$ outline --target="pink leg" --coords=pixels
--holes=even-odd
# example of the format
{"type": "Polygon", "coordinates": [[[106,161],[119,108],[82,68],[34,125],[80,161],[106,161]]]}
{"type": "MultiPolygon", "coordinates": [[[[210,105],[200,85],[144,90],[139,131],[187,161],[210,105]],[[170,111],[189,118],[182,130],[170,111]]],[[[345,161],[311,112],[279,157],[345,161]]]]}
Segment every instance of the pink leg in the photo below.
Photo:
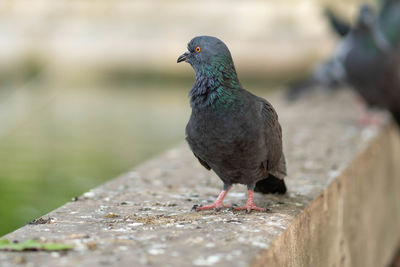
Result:
{"type": "Polygon", "coordinates": [[[268,210],[267,209],[258,207],[254,205],[253,198],[253,190],[248,190],[248,200],[246,206],[242,206],[242,207],[235,208],[235,210],[245,210],[249,213],[252,209],[253,210],[264,212],[268,210]]]}
{"type": "Polygon", "coordinates": [[[358,97],[354,99],[354,105],[356,108],[361,114],[360,118],[358,120],[358,124],[361,126],[377,125],[381,123],[383,119],[383,118],[380,114],[376,114],[376,113],[371,115],[364,101],[358,97]]]}
{"type": "Polygon", "coordinates": [[[194,207],[196,211],[205,210],[214,210],[212,209],[218,210],[222,208],[230,208],[233,206],[229,205],[224,205],[223,202],[224,197],[225,197],[231,188],[233,186],[229,186],[229,187],[221,192],[216,200],[213,204],[204,206],[194,207]]]}

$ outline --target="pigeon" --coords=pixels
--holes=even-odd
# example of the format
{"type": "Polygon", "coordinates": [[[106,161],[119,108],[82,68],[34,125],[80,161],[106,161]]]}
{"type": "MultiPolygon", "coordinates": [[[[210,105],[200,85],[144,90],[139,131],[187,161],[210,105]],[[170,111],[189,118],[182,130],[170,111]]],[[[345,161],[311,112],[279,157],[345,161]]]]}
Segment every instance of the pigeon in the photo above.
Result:
{"type": "MultiPolygon", "coordinates": [[[[319,85],[330,88],[331,84],[347,84],[358,93],[368,106],[375,107],[388,110],[400,126],[400,0],[384,0],[377,15],[376,16],[372,8],[365,4],[361,5],[357,21],[344,38],[340,42],[332,58],[319,67],[309,79],[295,86],[290,87],[287,93],[287,99],[292,100],[298,99],[302,94],[308,90],[309,86],[319,85]]],[[[368,122],[372,121],[368,118],[364,107],[361,121],[368,122]]]]}
{"type": "Polygon", "coordinates": [[[358,19],[355,25],[349,34],[351,39],[351,45],[345,57],[344,64],[348,81],[351,86],[365,101],[371,107],[376,107],[385,109],[389,111],[400,126],[400,23],[400,1],[385,1],[382,9],[378,17],[376,16],[371,8],[365,4],[361,6],[358,19]]]}
{"type": "Polygon", "coordinates": [[[283,179],[286,175],[286,166],[285,159],[282,149],[282,132],[275,109],[268,101],[251,93],[243,88],[239,81],[229,49],[222,41],[215,37],[209,36],[199,36],[192,39],[187,46],[188,51],[178,57],[177,62],[188,62],[195,71],[195,82],[189,93],[192,112],[186,128],[186,139],[194,155],[205,168],[214,171],[223,182],[223,189],[216,200],[212,205],[194,207],[197,211],[204,210],[227,208],[233,207],[222,202],[233,184],[243,184],[247,186],[248,192],[248,200],[245,206],[235,208],[235,210],[258,211],[267,211],[267,209],[258,207],[253,203],[253,192],[285,194],[286,186],[283,179]]]}

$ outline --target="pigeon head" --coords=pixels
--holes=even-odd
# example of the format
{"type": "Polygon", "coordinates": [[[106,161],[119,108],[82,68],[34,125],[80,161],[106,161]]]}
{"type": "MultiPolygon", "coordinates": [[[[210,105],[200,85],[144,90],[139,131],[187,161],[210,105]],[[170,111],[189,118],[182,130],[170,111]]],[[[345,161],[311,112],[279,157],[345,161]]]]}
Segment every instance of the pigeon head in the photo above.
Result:
{"type": "Polygon", "coordinates": [[[356,24],[356,28],[362,30],[372,30],[375,20],[375,15],[371,7],[366,4],[363,4],[360,6],[358,18],[356,24]]]}
{"type": "Polygon", "coordinates": [[[233,69],[233,63],[231,55],[228,48],[222,41],[215,37],[209,36],[199,36],[194,38],[188,43],[187,47],[188,51],[178,57],[177,62],[182,62],[184,61],[188,63],[192,66],[196,73],[196,74],[203,71],[209,67],[215,67],[222,70],[226,67],[233,69]]]}
{"type": "Polygon", "coordinates": [[[381,51],[386,52],[391,50],[393,48],[389,42],[379,28],[376,22],[376,16],[374,12],[371,7],[366,4],[362,4],[360,8],[359,15],[354,31],[356,35],[361,38],[368,41],[366,42],[370,45],[372,40],[373,47],[381,51]]]}
{"type": "Polygon", "coordinates": [[[188,51],[178,57],[177,62],[188,62],[193,68],[196,75],[195,83],[189,93],[192,108],[193,107],[218,106],[227,111],[230,107],[234,107],[233,103],[241,103],[240,98],[237,96],[238,90],[241,86],[238,79],[231,55],[226,45],[220,40],[214,37],[208,36],[200,36],[192,39],[187,45],[188,51]]]}

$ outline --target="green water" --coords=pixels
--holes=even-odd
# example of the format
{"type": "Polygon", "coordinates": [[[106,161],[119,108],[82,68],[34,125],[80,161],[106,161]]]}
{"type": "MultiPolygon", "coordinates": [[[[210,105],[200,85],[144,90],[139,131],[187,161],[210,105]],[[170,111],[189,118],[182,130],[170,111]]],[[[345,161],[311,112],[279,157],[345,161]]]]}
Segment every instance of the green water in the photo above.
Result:
{"type": "Polygon", "coordinates": [[[95,186],[126,171],[148,158],[182,140],[185,123],[189,114],[186,85],[164,87],[162,91],[155,85],[143,85],[139,88],[121,86],[113,88],[63,87],[52,85],[35,84],[19,88],[5,89],[1,91],[0,104],[0,236],[9,232],[46,213],[95,186]]]}

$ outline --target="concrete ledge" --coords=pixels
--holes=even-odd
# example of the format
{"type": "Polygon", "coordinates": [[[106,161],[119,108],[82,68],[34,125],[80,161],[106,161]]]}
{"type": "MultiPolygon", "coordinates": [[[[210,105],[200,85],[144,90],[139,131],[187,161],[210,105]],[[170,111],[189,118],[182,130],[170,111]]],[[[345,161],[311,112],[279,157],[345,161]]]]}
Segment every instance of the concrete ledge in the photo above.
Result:
{"type": "Polygon", "coordinates": [[[372,266],[388,266],[400,245],[400,153],[400,141],[398,131],[395,127],[387,126],[381,129],[380,135],[370,141],[369,147],[360,154],[341,175],[336,178],[321,194],[317,196],[288,229],[276,239],[273,245],[266,251],[260,254],[254,262],[254,266],[372,266]]]}
{"type": "MultiPolygon", "coordinates": [[[[284,196],[256,194],[255,201],[258,205],[271,208],[271,213],[246,213],[229,211],[213,212],[190,212],[192,205],[212,202],[218,194],[222,185],[218,178],[197,163],[185,143],[146,163],[129,173],[111,181],[89,192],[43,217],[52,217],[46,224],[28,225],[4,237],[13,240],[24,240],[30,238],[76,244],[76,249],[65,254],[38,252],[22,253],[0,252],[1,266],[11,266],[17,262],[25,262],[35,266],[95,266],[99,265],[122,266],[154,265],[171,266],[266,266],[385,266],[389,263],[400,243],[400,143],[399,130],[388,119],[376,128],[359,128],[355,122],[358,116],[351,105],[352,94],[348,92],[340,92],[334,95],[316,95],[294,105],[283,103],[278,96],[267,97],[278,109],[284,132],[284,144],[289,170],[288,184],[289,192],[284,196]]],[[[246,201],[245,186],[236,186],[227,198],[227,202],[242,204],[246,201]]]]}

